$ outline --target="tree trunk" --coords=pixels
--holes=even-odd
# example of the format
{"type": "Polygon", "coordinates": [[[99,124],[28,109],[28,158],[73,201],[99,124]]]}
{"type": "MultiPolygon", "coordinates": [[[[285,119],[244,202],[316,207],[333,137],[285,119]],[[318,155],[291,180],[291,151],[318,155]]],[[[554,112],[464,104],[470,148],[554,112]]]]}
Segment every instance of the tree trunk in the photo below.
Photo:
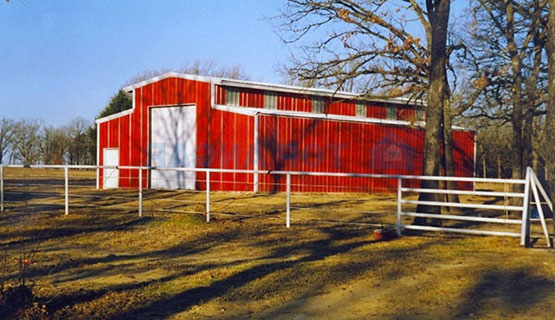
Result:
{"type": "Polygon", "coordinates": [[[532,165],[532,154],[533,150],[532,145],[533,121],[533,109],[534,109],[531,105],[535,104],[535,101],[530,101],[530,96],[528,95],[526,110],[524,114],[522,134],[522,167],[523,169],[532,165]]]}
{"type": "MultiPolygon", "coordinates": [[[[447,59],[446,44],[447,32],[450,9],[450,0],[426,0],[427,12],[431,28],[431,56],[429,64],[429,98],[426,115],[425,141],[423,163],[423,175],[438,175],[441,161],[440,152],[440,146],[442,134],[442,117],[445,98],[445,84],[447,83],[446,68],[447,59]]],[[[435,206],[418,205],[417,212],[432,213],[440,213],[442,208],[435,206]]],[[[435,201],[440,198],[434,194],[426,193],[419,194],[419,201],[435,201]]],[[[422,181],[422,188],[438,189],[438,181],[431,181],[426,180],[422,181]]],[[[426,224],[426,218],[415,218],[414,224],[426,224]]],[[[433,225],[439,225],[439,219],[431,221],[433,225]]]]}
{"type": "Polygon", "coordinates": [[[482,156],[483,173],[483,178],[486,178],[487,176],[486,161],[486,160],[485,156],[482,156]]]}
{"type": "Polygon", "coordinates": [[[507,47],[509,55],[511,59],[511,67],[513,75],[513,81],[511,89],[512,93],[513,112],[511,121],[513,134],[512,140],[511,155],[512,179],[522,179],[522,167],[522,101],[521,103],[522,89],[521,61],[518,55],[518,51],[514,37],[514,10],[512,2],[508,1],[506,5],[506,15],[507,23],[505,36],[507,40],[507,47]]]}
{"type": "MultiPolygon", "coordinates": [[[[514,20],[515,18],[513,5],[511,1],[506,1],[505,9],[507,22],[505,35],[507,42],[507,50],[511,60],[512,82],[511,87],[512,97],[511,97],[513,106],[511,122],[512,128],[511,160],[512,176],[513,179],[523,179],[523,157],[522,126],[523,122],[522,97],[522,64],[516,44],[514,35],[515,31],[514,20]]],[[[523,192],[523,186],[515,184],[513,187],[513,192],[523,192]]],[[[516,204],[519,200],[513,197],[512,204],[516,204]]]]}
{"type": "MultiPolygon", "coordinates": [[[[444,99],[443,119],[443,123],[444,139],[443,138],[444,146],[445,170],[446,176],[455,176],[453,153],[452,121],[450,103],[450,97],[448,94],[444,99]]],[[[457,181],[447,181],[447,189],[452,190],[457,190],[457,181]]],[[[447,198],[449,202],[459,202],[459,197],[455,194],[448,194],[447,198]]],[[[446,88],[447,88],[448,84],[445,84],[446,88]]]]}
{"type": "Polygon", "coordinates": [[[497,178],[501,178],[502,176],[502,165],[501,156],[498,152],[497,157],[497,178]]]}
{"type": "MultiPolygon", "coordinates": [[[[541,67],[542,52],[545,44],[540,35],[540,20],[538,17],[534,23],[534,27],[535,31],[533,39],[533,54],[532,69],[526,80],[526,91],[527,95],[526,100],[526,110],[524,114],[524,126],[522,134],[523,136],[523,169],[533,165],[533,148],[532,144],[533,126],[534,114],[537,102],[538,79],[541,67]]],[[[540,12],[539,1],[534,1],[534,12],[540,12]]]]}
{"type": "Polygon", "coordinates": [[[532,167],[533,171],[537,173],[538,171],[538,165],[539,159],[538,155],[536,151],[532,151],[532,167]]]}
{"type": "MultiPolygon", "coordinates": [[[[548,86],[549,96],[547,108],[546,127],[546,141],[545,145],[548,149],[546,153],[547,154],[546,165],[549,178],[548,183],[549,184],[551,200],[555,200],[555,146],[554,142],[555,130],[555,0],[549,0],[549,19],[548,26],[547,49],[547,53],[549,64],[548,68],[549,78],[549,84],[548,86]]],[[[554,222],[553,227],[555,234],[555,224],[554,222]]]]}

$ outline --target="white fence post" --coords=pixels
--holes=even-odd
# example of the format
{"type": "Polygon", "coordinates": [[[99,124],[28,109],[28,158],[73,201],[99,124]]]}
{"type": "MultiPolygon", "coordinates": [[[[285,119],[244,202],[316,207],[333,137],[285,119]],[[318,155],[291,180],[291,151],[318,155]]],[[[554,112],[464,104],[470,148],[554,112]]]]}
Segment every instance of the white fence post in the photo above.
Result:
{"type": "Polygon", "coordinates": [[[402,203],[401,204],[402,197],[402,181],[401,177],[398,177],[398,181],[397,198],[397,233],[400,237],[401,235],[401,221],[402,203]]]}
{"type": "Polygon", "coordinates": [[[64,169],[65,187],[65,215],[68,215],[69,213],[69,192],[68,173],[68,165],[65,165],[64,169]]]}
{"type": "Polygon", "coordinates": [[[547,243],[548,247],[551,247],[551,240],[548,232],[541,202],[541,198],[539,196],[535,180],[531,179],[530,184],[531,182],[531,187],[532,193],[540,219],[540,220],[544,233],[547,243]]]}
{"type": "Polygon", "coordinates": [[[210,222],[210,171],[207,170],[206,173],[206,222],[210,222]]]}
{"type": "Polygon", "coordinates": [[[142,217],[143,205],[143,199],[142,180],[142,169],[139,169],[139,217],[142,217]]]}
{"type": "Polygon", "coordinates": [[[290,228],[290,193],[291,175],[288,173],[286,176],[286,227],[289,228],[290,228]]]}
{"type": "Polygon", "coordinates": [[[4,166],[2,165],[0,165],[0,212],[4,212],[4,172],[4,166]]]}
{"type": "Polygon", "coordinates": [[[530,219],[529,208],[530,182],[531,178],[530,173],[531,168],[527,167],[526,173],[525,184],[524,196],[523,203],[521,233],[521,240],[520,245],[528,247],[530,244],[530,219]]]}
{"type": "Polygon", "coordinates": [[[259,168],[258,149],[258,128],[259,118],[257,113],[254,117],[254,137],[253,164],[253,191],[254,193],[258,193],[259,189],[259,176],[258,172],[259,168]]]}

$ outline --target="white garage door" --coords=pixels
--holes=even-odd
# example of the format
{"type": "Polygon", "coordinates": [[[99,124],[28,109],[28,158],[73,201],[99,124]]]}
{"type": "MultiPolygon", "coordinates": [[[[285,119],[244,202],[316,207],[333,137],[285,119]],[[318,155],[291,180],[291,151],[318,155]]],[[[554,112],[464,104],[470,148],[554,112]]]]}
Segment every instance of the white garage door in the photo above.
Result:
{"type": "MultiPolygon", "coordinates": [[[[103,188],[105,189],[114,188],[118,188],[118,182],[119,174],[118,169],[114,168],[104,168],[103,183],[103,188]]],[[[109,148],[103,148],[103,162],[105,166],[119,166],[119,149],[109,148]]]]}
{"type": "MultiPolygon", "coordinates": [[[[151,165],[160,168],[176,167],[189,168],[194,168],[196,163],[196,106],[182,106],[180,107],[164,107],[151,109],[151,144],[150,153],[151,165]]],[[[183,171],[152,170],[151,175],[151,188],[160,189],[195,189],[195,172],[183,171]]]]}

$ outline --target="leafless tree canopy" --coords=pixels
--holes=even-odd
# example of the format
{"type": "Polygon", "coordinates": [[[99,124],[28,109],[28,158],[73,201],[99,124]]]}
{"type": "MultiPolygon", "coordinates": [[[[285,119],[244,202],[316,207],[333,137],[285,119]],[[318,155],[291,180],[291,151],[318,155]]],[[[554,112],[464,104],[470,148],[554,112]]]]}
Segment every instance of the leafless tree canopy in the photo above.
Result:
{"type": "Polygon", "coordinates": [[[35,164],[39,163],[50,164],[94,164],[96,160],[95,157],[95,135],[91,135],[91,122],[81,118],[75,118],[66,125],[57,127],[51,126],[44,126],[40,120],[24,120],[16,121],[9,119],[4,119],[0,120],[0,134],[2,134],[2,141],[3,155],[7,156],[2,163],[10,163],[35,164]]]}
{"type": "Polygon", "coordinates": [[[192,63],[188,63],[176,69],[162,69],[143,72],[132,78],[125,85],[131,85],[163,74],[171,71],[181,73],[197,75],[212,76],[232,79],[249,80],[249,77],[240,65],[233,65],[227,66],[218,64],[212,60],[200,60],[196,59],[192,63]]]}
{"type": "Polygon", "coordinates": [[[471,1],[472,22],[468,30],[469,38],[467,42],[467,65],[476,73],[481,71],[488,75],[487,84],[479,101],[465,115],[475,118],[480,117],[503,122],[510,122],[512,129],[511,145],[512,155],[512,178],[522,178],[525,167],[532,165],[535,158],[532,140],[534,132],[534,118],[545,114],[547,74],[546,69],[547,61],[543,52],[546,39],[547,6],[545,1],[535,0],[531,1],[479,0],[471,1]]]}
{"type": "Polygon", "coordinates": [[[13,132],[13,143],[12,148],[17,155],[24,164],[33,164],[40,160],[41,142],[40,134],[41,126],[41,122],[38,120],[23,120],[16,123],[13,132]]]}
{"type": "Polygon", "coordinates": [[[14,120],[9,119],[5,118],[1,118],[0,121],[0,164],[4,163],[4,157],[7,153],[13,143],[14,120]]]}
{"type": "Polygon", "coordinates": [[[311,85],[318,85],[347,90],[355,90],[373,95],[399,96],[404,95],[421,96],[428,88],[430,52],[430,23],[425,9],[417,0],[403,1],[359,1],[353,0],[331,1],[290,0],[281,15],[279,29],[285,42],[290,43],[306,40],[301,47],[301,53],[293,58],[287,72],[292,76],[311,85]],[[317,30],[326,34],[318,39],[313,39],[311,32],[317,30]]]}

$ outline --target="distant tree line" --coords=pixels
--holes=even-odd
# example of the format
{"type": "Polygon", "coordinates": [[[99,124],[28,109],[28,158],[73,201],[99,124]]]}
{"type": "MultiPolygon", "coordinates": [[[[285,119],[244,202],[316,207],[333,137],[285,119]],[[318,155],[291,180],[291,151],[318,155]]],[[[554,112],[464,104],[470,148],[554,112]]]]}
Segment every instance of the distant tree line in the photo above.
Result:
{"type": "MultiPolygon", "coordinates": [[[[464,123],[469,127],[479,128],[476,132],[476,176],[480,177],[499,178],[511,178],[512,174],[512,161],[511,141],[512,129],[509,124],[491,120],[479,119],[470,123],[464,123]]],[[[547,169],[548,149],[545,131],[545,117],[534,120],[531,145],[531,154],[530,165],[537,174],[546,181],[550,175],[547,169]]]]}
{"type": "Polygon", "coordinates": [[[75,118],[65,125],[57,127],[44,125],[40,120],[23,120],[17,121],[7,118],[0,118],[0,164],[93,164],[97,161],[94,146],[96,137],[92,135],[92,127],[90,122],[82,118],[75,118]]]}

